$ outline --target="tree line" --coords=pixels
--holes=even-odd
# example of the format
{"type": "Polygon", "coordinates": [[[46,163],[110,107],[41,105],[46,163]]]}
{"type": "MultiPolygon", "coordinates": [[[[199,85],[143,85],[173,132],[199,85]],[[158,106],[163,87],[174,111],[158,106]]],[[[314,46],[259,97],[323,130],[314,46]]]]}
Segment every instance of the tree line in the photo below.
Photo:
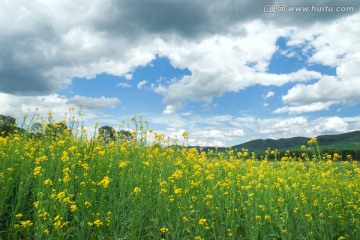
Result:
{"type": "MultiPolygon", "coordinates": [[[[54,123],[49,123],[44,126],[43,124],[39,123],[32,123],[28,130],[17,126],[16,119],[13,117],[0,114],[0,136],[5,137],[11,134],[15,133],[19,133],[26,134],[32,138],[36,138],[49,137],[56,138],[63,134],[67,132],[71,132],[71,129],[67,126],[65,121],[58,122],[54,123]]],[[[110,141],[125,140],[134,140],[133,134],[129,131],[125,130],[121,130],[117,131],[112,127],[106,125],[100,127],[97,131],[97,138],[102,139],[106,144],[110,141]]]]}

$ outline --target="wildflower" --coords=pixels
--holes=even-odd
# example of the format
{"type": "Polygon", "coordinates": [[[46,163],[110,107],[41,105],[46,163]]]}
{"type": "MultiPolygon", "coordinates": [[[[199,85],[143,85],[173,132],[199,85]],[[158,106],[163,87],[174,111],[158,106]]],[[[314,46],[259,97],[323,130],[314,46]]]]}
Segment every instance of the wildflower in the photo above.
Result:
{"type": "Polygon", "coordinates": [[[42,170],[41,166],[39,166],[35,168],[33,173],[34,175],[35,176],[40,175],[41,177],[41,168],[42,170]]]}
{"type": "Polygon", "coordinates": [[[70,211],[73,212],[74,212],[78,209],[77,208],[76,204],[72,204],[70,207],[70,211]]]}
{"type": "Polygon", "coordinates": [[[64,150],[61,158],[61,159],[64,163],[65,162],[69,161],[69,157],[67,152],[65,151],[64,150]]]}
{"type": "Polygon", "coordinates": [[[308,145],[316,144],[317,142],[317,138],[312,138],[308,141],[308,145]]]}
{"type": "Polygon", "coordinates": [[[189,137],[189,133],[185,131],[182,133],[182,137],[186,139],[187,138],[189,137]]]}
{"type": "Polygon", "coordinates": [[[20,226],[23,228],[25,228],[29,226],[32,226],[34,224],[29,220],[25,220],[27,221],[22,221],[20,222],[20,226]]]}
{"type": "Polygon", "coordinates": [[[65,196],[65,192],[61,191],[63,192],[58,193],[56,197],[58,197],[56,198],[60,200],[63,199],[65,196]]]}
{"type": "Polygon", "coordinates": [[[107,176],[105,176],[97,185],[104,187],[102,188],[107,188],[110,183],[110,178],[107,176]]]}
{"type": "Polygon", "coordinates": [[[180,188],[178,188],[174,190],[174,194],[179,195],[181,195],[182,191],[182,189],[180,188]]]}
{"type": "Polygon", "coordinates": [[[99,151],[98,154],[100,156],[104,156],[105,155],[105,151],[99,151]]]}
{"type": "Polygon", "coordinates": [[[18,219],[22,218],[23,215],[20,213],[18,214],[17,215],[16,213],[15,218],[18,219]]]}
{"type": "Polygon", "coordinates": [[[52,181],[49,179],[48,179],[44,181],[44,185],[50,185],[51,186],[52,185],[52,181]]]}
{"type": "Polygon", "coordinates": [[[213,195],[209,194],[205,196],[207,197],[204,198],[204,201],[209,200],[213,198],[213,195]]]}
{"type": "Polygon", "coordinates": [[[168,228],[166,228],[164,227],[159,230],[163,233],[167,233],[168,232],[168,228]]]}
{"type": "Polygon", "coordinates": [[[89,202],[87,200],[84,204],[86,208],[92,207],[90,206],[93,205],[89,202]]]}
{"type": "Polygon", "coordinates": [[[103,222],[100,220],[96,220],[92,223],[96,226],[99,227],[103,225],[103,222]]]}
{"type": "Polygon", "coordinates": [[[200,219],[199,222],[200,225],[204,225],[205,224],[207,220],[205,219],[200,219]]]}
{"type": "Polygon", "coordinates": [[[137,194],[141,192],[141,189],[139,187],[135,187],[133,191],[133,192],[137,194]]]}
{"type": "Polygon", "coordinates": [[[313,218],[312,218],[311,214],[305,214],[305,216],[309,222],[311,222],[313,218]]]}
{"type": "Polygon", "coordinates": [[[127,165],[128,164],[122,161],[120,161],[119,166],[121,168],[125,168],[127,165]]]}
{"type": "Polygon", "coordinates": [[[71,153],[74,153],[76,150],[76,146],[73,146],[68,149],[71,153]]]}
{"type": "Polygon", "coordinates": [[[185,216],[184,215],[183,220],[184,222],[188,222],[190,220],[185,216]]]}

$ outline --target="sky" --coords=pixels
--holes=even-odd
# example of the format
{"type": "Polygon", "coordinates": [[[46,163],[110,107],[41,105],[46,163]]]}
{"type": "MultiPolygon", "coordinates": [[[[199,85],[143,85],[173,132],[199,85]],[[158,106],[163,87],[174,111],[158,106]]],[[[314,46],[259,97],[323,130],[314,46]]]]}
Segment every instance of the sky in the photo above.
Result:
{"type": "MultiPolygon", "coordinates": [[[[360,0],[335,1],[331,0],[215,0],[211,1],[193,0],[33,0],[0,0],[0,114],[16,117],[20,124],[24,116],[32,117],[39,113],[45,120],[50,110],[57,121],[71,115],[70,107],[82,112],[82,121],[90,134],[96,124],[118,128],[122,121],[129,123],[134,115],[148,121],[148,128],[180,142],[184,131],[189,133],[188,144],[203,146],[231,146],[255,139],[275,139],[299,136],[313,137],[318,135],[343,133],[360,129],[360,0]],[[293,7],[299,7],[298,11],[294,11],[293,7]]],[[[122,128],[133,127],[126,124],[122,128]]]]}

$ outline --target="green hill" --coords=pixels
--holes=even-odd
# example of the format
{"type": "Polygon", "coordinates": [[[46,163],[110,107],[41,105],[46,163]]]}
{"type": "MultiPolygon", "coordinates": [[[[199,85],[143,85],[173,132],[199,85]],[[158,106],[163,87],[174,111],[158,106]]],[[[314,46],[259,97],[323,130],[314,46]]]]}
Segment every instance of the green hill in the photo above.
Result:
{"type": "MultiPolygon", "coordinates": [[[[285,138],[276,140],[272,139],[265,139],[267,140],[260,139],[254,140],[241,144],[232,147],[240,151],[243,148],[247,149],[252,152],[252,151],[258,153],[264,152],[267,148],[273,149],[277,149],[281,151],[290,150],[300,150],[301,145],[307,145],[307,143],[310,138],[302,137],[295,137],[291,138],[285,138]]],[[[317,137],[321,149],[334,150],[360,150],[360,130],[352,132],[334,135],[322,135],[317,137]]]]}

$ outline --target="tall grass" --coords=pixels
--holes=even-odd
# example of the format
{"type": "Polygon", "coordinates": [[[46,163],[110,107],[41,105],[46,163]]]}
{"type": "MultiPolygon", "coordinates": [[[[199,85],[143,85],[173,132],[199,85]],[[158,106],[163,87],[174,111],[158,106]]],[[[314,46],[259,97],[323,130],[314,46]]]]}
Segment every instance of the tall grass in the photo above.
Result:
{"type": "Polygon", "coordinates": [[[161,144],[164,136],[156,134],[154,144],[146,144],[147,129],[136,125],[141,141],[121,141],[105,143],[102,139],[95,138],[88,140],[83,137],[73,137],[70,130],[56,137],[33,138],[15,133],[5,138],[0,136],[0,238],[5,239],[360,239],[360,169],[356,161],[338,162],[336,156],[320,155],[317,150],[316,139],[309,143],[309,147],[304,147],[304,155],[299,158],[288,155],[279,157],[279,161],[268,161],[269,151],[260,159],[246,151],[236,152],[229,149],[226,153],[206,152],[180,146],[167,147],[161,144]]]}

